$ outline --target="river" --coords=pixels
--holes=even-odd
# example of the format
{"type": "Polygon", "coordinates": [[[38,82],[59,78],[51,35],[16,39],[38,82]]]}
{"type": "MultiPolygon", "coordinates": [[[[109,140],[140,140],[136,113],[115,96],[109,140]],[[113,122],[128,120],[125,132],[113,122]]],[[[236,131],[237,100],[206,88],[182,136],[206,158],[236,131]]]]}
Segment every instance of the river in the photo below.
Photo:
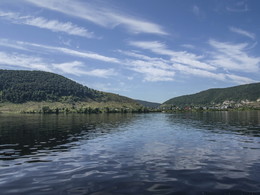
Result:
{"type": "Polygon", "coordinates": [[[184,193],[188,194],[219,193],[237,194],[246,193],[260,193],[260,111],[226,112],[206,112],[169,114],[165,113],[137,114],[78,114],[58,115],[52,114],[44,115],[36,114],[32,115],[26,114],[0,114],[0,191],[1,195],[10,194],[73,194],[77,195],[84,194],[161,194],[184,193]]]}

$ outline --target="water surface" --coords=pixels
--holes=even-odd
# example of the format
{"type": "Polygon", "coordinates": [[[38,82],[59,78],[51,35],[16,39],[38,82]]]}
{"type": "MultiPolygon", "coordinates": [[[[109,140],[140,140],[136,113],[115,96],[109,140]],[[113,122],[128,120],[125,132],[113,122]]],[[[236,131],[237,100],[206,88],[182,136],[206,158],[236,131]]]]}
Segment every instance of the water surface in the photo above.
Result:
{"type": "Polygon", "coordinates": [[[255,193],[260,193],[260,111],[251,111],[249,112],[215,112],[172,114],[99,114],[85,115],[81,114],[69,115],[0,115],[0,188],[1,194],[170,194],[180,192],[190,194],[198,194],[210,192],[235,194],[244,192],[255,193]]]}

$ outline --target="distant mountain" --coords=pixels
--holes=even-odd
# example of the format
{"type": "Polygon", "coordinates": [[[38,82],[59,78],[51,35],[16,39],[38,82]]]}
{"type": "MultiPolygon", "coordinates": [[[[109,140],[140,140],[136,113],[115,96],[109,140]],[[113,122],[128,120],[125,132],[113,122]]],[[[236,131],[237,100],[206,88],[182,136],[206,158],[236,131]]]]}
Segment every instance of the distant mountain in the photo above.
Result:
{"type": "Polygon", "coordinates": [[[157,108],[162,104],[158,103],[152,102],[140,100],[135,100],[136,102],[145,107],[150,108],[157,108]]]}
{"type": "Polygon", "coordinates": [[[194,94],[190,95],[186,95],[178,97],[173,98],[163,103],[165,105],[173,105],[180,106],[195,105],[199,106],[204,105],[210,105],[219,103],[223,103],[225,101],[229,101],[240,102],[244,100],[253,101],[258,101],[256,100],[260,98],[260,83],[251,83],[253,84],[249,84],[232,87],[226,88],[221,88],[211,89],[194,94]]]}
{"type": "Polygon", "coordinates": [[[129,98],[110,93],[101,92],[87,87],[77,83],[76,82],[57,74],[47,72],[39,71],[8,70],[0,70],[0,102],[23,103],[30,101],[41,102],[41,101],[62,102],[76,102],[80,101],[87,102],[111,102],[128,103],[136,105],[137,103],[133,100],[129,98]]]}

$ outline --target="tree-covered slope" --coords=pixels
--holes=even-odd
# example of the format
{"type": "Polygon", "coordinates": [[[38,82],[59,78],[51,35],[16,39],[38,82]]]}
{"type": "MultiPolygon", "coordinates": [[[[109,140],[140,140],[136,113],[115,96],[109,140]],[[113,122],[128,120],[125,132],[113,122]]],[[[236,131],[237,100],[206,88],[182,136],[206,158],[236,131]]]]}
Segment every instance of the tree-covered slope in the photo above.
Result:
{"type": "Polygon", "coordinates": [[[253,84],[249,84],[232,87],[227,88],[211,89],[194,94],[190,95],[186,95],[170,99],[162,104],[181,106],[190,105],[209,105],[215,103],[222,103],[227,100],[229,101],[233,101],[238,102],[244,100],[255,101],[260,98],[260,83],[251,83],[253,84]]]}
{"type": "Polygon", "coordinates": [[[63,101],[67,102],[80,101],[89,101],[106,102],[110,101],[121,102],[136,103],[135,101],[129,98],[113,94],[101,92],[87,87],[77,83],[69,79],[57,74],[47,72],[39,71],[8,70],[0,70],[0,102],[25,103],[23,102],[34,101],[38,102],[45,101],[63,101]]]}
{"type": "Polygon", "coordinates": [[[145,107],[150,108],[157,108],[162,104],[159,103],[151,102],[140,100],[135,100],[135,101],[145,107]]]}
{"type": "Polygon", "coordinates": [[[94,90],[83,86],[71,80],[59,75],[51,73],[40,71],[28,71],[0,70],[0,101],[6,101],[16,103],[21,103],[29,101],[47,101],[45,100],[58,101],[62,98],[70,98],[73,100],[85,100],[94,99],[103,95],[99,92],[94,90]]]}

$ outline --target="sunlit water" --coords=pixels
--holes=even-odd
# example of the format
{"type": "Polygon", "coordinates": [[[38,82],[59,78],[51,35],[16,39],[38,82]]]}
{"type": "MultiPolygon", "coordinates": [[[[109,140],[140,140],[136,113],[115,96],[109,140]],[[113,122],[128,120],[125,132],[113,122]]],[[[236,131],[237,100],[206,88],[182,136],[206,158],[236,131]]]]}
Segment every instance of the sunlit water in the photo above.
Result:
{"type": "Polygon", "coordinates": [[[171,114],[126,114],[60,115],[8,115],[0,114],[0,194],[111,194],[170,194],[180,192],[190,194],[201,194],[209,192],[235,194],[245,192],[260,193],[260,112],[255,110],[250,112],[218,112],[171,114]]]}

